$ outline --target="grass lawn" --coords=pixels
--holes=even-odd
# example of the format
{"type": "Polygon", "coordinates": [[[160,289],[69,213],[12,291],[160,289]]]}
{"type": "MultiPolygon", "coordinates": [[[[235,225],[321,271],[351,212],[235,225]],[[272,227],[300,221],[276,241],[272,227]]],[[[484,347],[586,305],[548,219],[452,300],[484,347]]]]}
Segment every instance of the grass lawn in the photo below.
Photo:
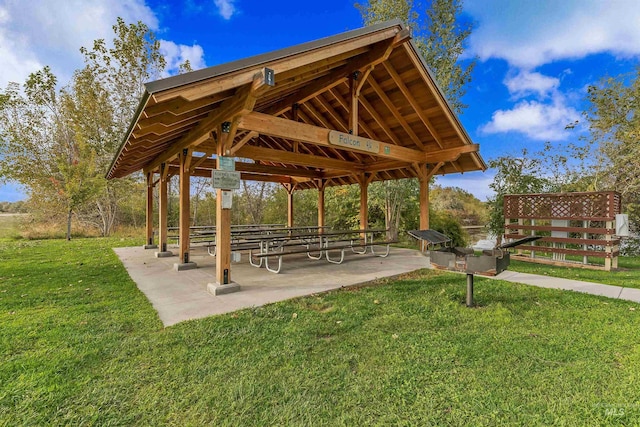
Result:
{"type": "Polygon", "coordinates": [[[615,271],[592,270],[575,267],[567,267],[553,266],[522,261],[512,259],[508,270],[526,273],[551,276],[618,286],[636,288],[640,288],[640,257],[619,257],[618,260],[620,269],[615,271]]]}
{"type": "Polygon", "coordinates": [[[22,216],[18,214],[14,214],[0,213],[0,239],[5,238],[16,238],[20,236],[19,229],[19,223],[22,216]]]}
{"type": "Polygon", "coordinates": [[[130,279],[110,247],[143,243],[117,239],[79,239],[71,241],[0,241],[0,425],[102,424],[117,425],[413,425],[636,425],[640,419],[640,304],[477,278],[475,299],[479,306],[470,310],[464,306],[465,276],[426,270],[368,287],[346,289],[163,328],[153,308],[130,279]]]}

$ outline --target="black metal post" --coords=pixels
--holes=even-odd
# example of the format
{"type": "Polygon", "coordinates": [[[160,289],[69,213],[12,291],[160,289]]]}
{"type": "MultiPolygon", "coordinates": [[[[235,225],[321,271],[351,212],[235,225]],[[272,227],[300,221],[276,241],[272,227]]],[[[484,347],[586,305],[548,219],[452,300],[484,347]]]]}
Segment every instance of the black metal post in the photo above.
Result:
{"type": "Polygon", "coordinates": [[[468,272],[467,277],[467,287],[466,302],[466,306],[468,307],[472,307],[473,305],[473,297],[474,275],[468,272]]]}

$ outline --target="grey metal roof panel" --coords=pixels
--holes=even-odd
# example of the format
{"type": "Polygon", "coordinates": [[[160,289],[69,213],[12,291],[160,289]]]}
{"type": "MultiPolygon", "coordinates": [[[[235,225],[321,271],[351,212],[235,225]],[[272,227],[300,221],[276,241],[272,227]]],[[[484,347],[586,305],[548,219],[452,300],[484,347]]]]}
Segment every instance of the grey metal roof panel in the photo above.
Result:
{"type": "Polygon", "coordinates": [[[405,26],[401,20],[396,19],[377,24],[367,27],[360,28],[324,38],[304,43],[278,50],[230,62],[163,79],[150,82],[145,84],[147,92],[151,94],[193,83],[233,72],[261,64],[267,63],[298,54],[321,48],[337,43],[397,26],[404,30],[405,26]]]}

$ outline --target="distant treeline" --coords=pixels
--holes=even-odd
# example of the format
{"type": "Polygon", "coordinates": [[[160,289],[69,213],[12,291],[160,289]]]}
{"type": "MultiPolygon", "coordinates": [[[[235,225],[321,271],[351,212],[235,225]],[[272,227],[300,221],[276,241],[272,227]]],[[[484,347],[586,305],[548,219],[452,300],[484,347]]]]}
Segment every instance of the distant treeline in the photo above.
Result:
{"type": "Polygon", "coordinates": [[[5,213],[26,213],[27,211],[26,205],[24,201],[11,202],[5,201],[0,203],[0,212],[5,213]]]}

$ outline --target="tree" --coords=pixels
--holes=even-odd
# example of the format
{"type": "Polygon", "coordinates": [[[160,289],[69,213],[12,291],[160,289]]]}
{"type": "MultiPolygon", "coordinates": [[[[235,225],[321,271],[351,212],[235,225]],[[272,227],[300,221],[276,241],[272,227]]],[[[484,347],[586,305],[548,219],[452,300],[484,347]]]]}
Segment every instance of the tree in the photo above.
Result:
{"type": "Polygon", "coordinates": [[[632,223],[637,224],[640,220],[640,166],[640,66],[634,74],[604,79],[597,85],[588,87],[588,99],[590,103],[590,107],[584,114],[588,121],[591,134],[591,142],[597,147],[599,156],[599,164],[597,170],[601,188],[619,191],[631,216],[632,223]]]}
{"type": "Polygon", "coordinates": [[[0,148],[3,154],[0,160],[0,179],[17,181],[24,186],[31,197],[32,205],[40,209],[44,217],[53,218],[65,213],[67,226],[67,238],[70,238],[71,220],[74,213],[83,221],[99,228],[103,235],[108,235],[113,228],[117,215],[119,201],[128,195],[132,180],[105,181],[104,174],[128,127],[144,88],[143,83],[158,75],[166,64],[159,52],[159,43],[144,23],[127,24],[120,17],[113,27],[115,35],[110,48],[104,40],[96,40],[92,49],[80,48],[85,58],[85,67],[75,72],[69,85],[58,90],[56,77],[48,67],[30,75],[21,92],[19,84],[11,83],[0,94],[0,148]]]}
{"type": "Polygon", "coordinates": [[[0,176],[19,182],[31,192],[32,197],[49,201],[49,209],[57,207],[66,213],[66,238],[70,240],[72,215],[88,200],[96,193],[99,184],[96,176],[95,151],[90,147],[82,134],[75,125],[67,107],[70,95],[67,90],[56,91],[57,80],[48,66],[30,75],[24,85],[24,93],[20,92],[17,84],[10,85],[3,94],[0,109],[0,127],[2,134],[2,151],[4,155],[0,161],[0,176]]]}
{"type": "Polygon", "coordinates": [[[466,92],[466,86],[471,82],[473,69],[476,63],[476,58],[470,60],[465,67],[459,60],[464,51],[464,45],[472,31],[472,23],[462,21],[462,0],[432,0],[425,12],[426,16],[419,14],[415,8],[412,0],[370,0],[364,4],[355,4],[362,16],[364,24],[367,26],[393,19],[399,19],[406,23],[411,29],[419,51],[434,74],[436,81],[455,112],[460,114],[467,106],[462,102],[462,98],[466,92]]]}
{"type": "Polygon", "coordinates": [[[476,63],[476,59],[471,60],[465,68],[459,61],[460,56],[464,53],[464,44],[472,31],[472,23],[460,24],[460,18],[462,11],[462,1],[456,0],[432,0],[431,6],[426,12],[428,20],[426,35],[417,39],[418,48],[429,66],[435,74],[435,78],[454,111],[459,114],[468,106],[461,102],[466,90],[466,86],[471,82],[473,69],[476,63]]]}
{"type": "MultiPolygon", "coordinates": [[[[461,25],[462,2],[458,0],[433,0],[426,12],[426,16],[419,14],[412,0],[370,0],[364,4],[356,4],[366,26],[393,19],[400,19],[411,28],[419,51],[435,75],[435,79],[454,111],[460,114],[465,107],[461,100],[465,93],[467,84],[471,81],[471,73],[475,64],[475,58],[464,68],[458,60],[464,51],[464,43],[471,33],[471,24],[461,25]]],[[[397,238],[403,211],[407,211],[407,201],[409,196],[417,191],[416,179],[403,179],[379,183],[374,183],[371,187],[374,205],[385,213],[385,225],[389,230],[389,237],[393,239],[397,238]]]]}
{"type": "Polygon", "coordinates": [[[548,179],[539,176],[541,163],[540,159],[535,157],[531,157],[527,149],[523,149],[521,155],[517,157],[507,155],[496,158],[489,161],[489,167],[497,170],[493,180],[489,186],[496,194],[487,201],[490,207],[489,230],[495,236],[500,244],[504,228],[504,215],[503,210],[504,196],[508,194],[515,194],[538,193],[545,191],[548,187],[549,183],[548,179]]]}
{"type": "MultiPolygon", "coordinates": [[[[144,83],[159,77],[167,64],[160,52],[160,45],[153,32],[142,22],[127,24],[119,17],[113,28],[115,34],[110,48],[104,39],[95,40],[91,49],[82,46],[80,50],[85,59],[85,67],[75,73],[73,83],[76,96],[74,106],[75,120],[82,129],[90,145],[96,151],[96,163],[101,175],[105,173],[127,130],[144,90],[144,83]]],[[[82,216],[84,221],[98,227],[103,235],[109,235],[112,231],[118,215],[118,207],[123,198],[129,197],[134,181],[140,180],[140,175],[128,178],[108,181],[103,179],[100,191],[92,200],[93,204],[82,216]]]]}

